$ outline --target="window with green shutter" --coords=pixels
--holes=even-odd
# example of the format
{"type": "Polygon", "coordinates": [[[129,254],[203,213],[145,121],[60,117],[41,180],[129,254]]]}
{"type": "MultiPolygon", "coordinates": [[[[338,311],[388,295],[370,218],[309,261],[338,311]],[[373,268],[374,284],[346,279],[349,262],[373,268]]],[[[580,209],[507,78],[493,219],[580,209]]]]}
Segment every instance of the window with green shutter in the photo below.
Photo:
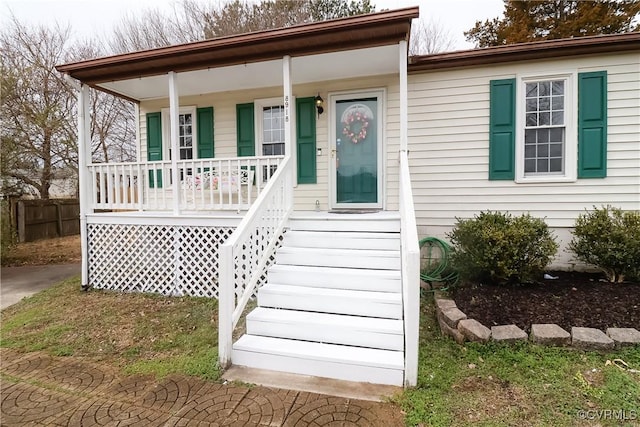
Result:
{"type": "Polygon", "coordinates": [[[607,166],[607,75],[606,71],[582,73],[578,74],[578,178],[606,178],[607,166]]]}
{"type": "Polygon", "coordinates": [[[492,80],[490,84],[489,180],[514,180],[521,183],[532,182],[571,182],[581,178],[601,178],[606,176],[607,152],[607,71],[576,74],[572,73],[531,76],[515,79],[492,80]],[[578,93],[574,92],[577,85],[578,93]]]}
{"type": "Polygon", "coordinates": [[[314,96],[307,98],[301,98],[296,100],[296,121],[297,167],[297,179],[299,184],[317,183],[316,170],[316,109],[314,96]]]}

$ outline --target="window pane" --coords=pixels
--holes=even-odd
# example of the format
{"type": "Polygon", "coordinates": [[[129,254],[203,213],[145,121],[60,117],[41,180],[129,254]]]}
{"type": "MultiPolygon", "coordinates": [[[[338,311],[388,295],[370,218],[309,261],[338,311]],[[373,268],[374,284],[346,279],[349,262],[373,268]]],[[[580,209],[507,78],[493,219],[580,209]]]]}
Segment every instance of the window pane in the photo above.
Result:
{"type": "Polygon", "coordinates": [[[550,110],[550,98],[548,97],[543,97],[539,99],[539,110],[542,111],[546,111],[550,110]]]}
{"type": "Polygon", "coordinates": [[[543,82],[539,82],[539,96],[546,96],[550,95],[550,83],[549,81],[545,81],[543,82]]]}
{"type": "Polygon", "coordinates": [[[526,97],[536,97],[537,95],[537,83],[526,83],[526,97]]]}
{"type": "Polygon", "coordinates": [[[564,129],[562,128],[553,128],[551,129],[550,130],[550,141],[553,142],[564,142],[564,129]]]}
{"type": "Polygon", "coordinates": [[[180,116],[179,114],[179,125],[184,125],[185,123],[185,117],[182,113],[180,116]]]}
{"type": "Polygon", "coordinates": [[[553,81],[552,86],[552,94],[555,95],[564,95],[564,81],[553,81]]]}
{"type": "Polygon", "coordinates": [[[548,163],[547,159],[538,159],[536,163],[537,171],[538,172],[548,172],[548,163]]]}
{"type": "Polygon", "coordinates": [[[536,111],[537,109],[537,104],[536,99],[527,99],[526,102],[526,111],[529,112],[536,111]]]}
{"type": "Polygon", "coordinates": [[[564,108],[564,98],[561,96],[554,96],[552,99],[552,109],[556,111],[559,110],[563,110],[564,108]]]}
{"type": "Polygon", "coordinates": [[[531,159],[529,160],[525,160],[525,173],[533,173],[537,171],[535,169],[536,161],[535,159],[531,159]]]}
{"type": "Polygon", "coordinates": [[[548,157],[549,153],[549,146],[546,144],[539,144],[537,148],[537,155],[539,158],[542,157],[548,157]]]}
{"type": "Polygon", "coordinates": [[[548,129],[540,129],[536,132],[538,132],[538,139],[537,137],[538,143],[547,143],[549,142],[549,138],[550,130],[548,129]]]}
{"type": "Polygon", "coordinates": [[[189,147],[193,146],[192,145],[192,137],[190,136],[186,137],[185,136],[184,142],[184,146],[189,147]]]}
{"type": "Polygon", "coordinates": [[[562,157],[563,153],[563,144],[551,144],[550,147],[550,156],[553,157],[562,157]]]}
{"type": "Polygon", "coordinates": [[[549,171],[552,172],[562,172],[562,159],[558,158],[551,158],[549,162],[549,171]]]}
{"type": "Polygon", "coordinates": [[[526,116],[526,126],[537,126],[537,114],[535,113],[528,113],[526,116]]]}
{"type": "Polygon", "coordinates": [[[536,154],[536,146],[534,145],[526,145],[525,148],[525,159],[534,158],[535,158],[536,154]]]}
{"type": "Polygon", "coordinates": [[[545,126],[550,124],[550,113],[548,112],[543,112],[539,113],[539,125],[541,126],[545,126]]]}
{"type": "Polygon", "coordinates": [[[552,114],[552,120],[551,124],[554,125],[560,125],[564,124],[564,115],[562,111],[558,112],[555,112],[555,110],[552,114]]]}
{"type": "Polygon", "coordinates": [[[536,130],[527,129],[526,131],[525,129],[525,144],[535,143],[536,141],[536,130]]]}

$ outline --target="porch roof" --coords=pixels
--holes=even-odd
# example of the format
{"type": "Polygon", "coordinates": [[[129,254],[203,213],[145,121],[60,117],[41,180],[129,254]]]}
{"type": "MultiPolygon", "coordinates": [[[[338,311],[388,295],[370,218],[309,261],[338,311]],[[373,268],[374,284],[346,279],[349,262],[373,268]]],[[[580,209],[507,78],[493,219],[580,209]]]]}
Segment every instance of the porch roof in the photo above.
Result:
{"type": "MultiPolygon", "coordinates": [[[[171,71],[182,73],[189,72],[205,72],[209,70],[225,68],[229,71],[225,76],[231,78],[242,69],[251,68],[246,74],[252,81],[256,81],[256,64],[267,64],[267,68],[258,70],[267,75],[275,73],[279,79],[273,82],[267,76],[260,86],[281,83],[281,58],[286,55],[296,58],[314,56],[318,60],[299,66],[313,75],[313,68],[329,59],[334,67],[357,68],[358,73],[339,73],[342,78],[363,75],[359,65],[360,56],[356,53],[345,55],[345,52],[370,52],[366,59],[373,61],[373,75],[398,70],[398,57],[396,49],[391,57],[389,49],[376,50],[382,47],[387,47],[409,38],[412,19],[419,16],[418,6],[400,9],[294,26],[286,28],[249,33],[129,53],[61,65],[55,68],[86,84],[134,99],[141,99],[165,96],[164,93],[146,93],[140,86],[140,78],[157,87],[152,77],[162,76],[171,71]],[[376,59],[379,53],[387,60],[393,58],[391,71],[377,66],[376,59]],[[343,53],[330,58],[326,55],[343,53]]],[[[220,90],[235,88],[227,82],[221,86],[220,90]]],[[[295,65],[294,61],[294,83],[301,82],[295,80],[295,65]]],[[[238,88],[245,88],[239,81],[238,88]]],[[[217,88],[213,87],[208,90],[213,92],[217,88]]],[[[200,87],[197,93],[204,93],[200,87]]],[[[181,90],[181,95],[189,93],[181,90]]],[[[334,78],[329,72],[328,78],[334,78]]]]}

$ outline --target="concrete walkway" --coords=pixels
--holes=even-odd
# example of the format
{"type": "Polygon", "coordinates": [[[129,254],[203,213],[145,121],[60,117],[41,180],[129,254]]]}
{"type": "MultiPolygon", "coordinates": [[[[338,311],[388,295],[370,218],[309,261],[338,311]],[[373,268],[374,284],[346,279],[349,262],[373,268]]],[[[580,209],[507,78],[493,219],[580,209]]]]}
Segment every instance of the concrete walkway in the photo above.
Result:
{"type": "Polygon", "coordinates": [[[0,348],[0,386],[2,393],[0,416],[3,426],[119,426],[130,425],[153,426],[291,426],[378,426],[392,427],[405,425],[399,408],[391,404],[342,398],[319,394],[229,383],[225,384],[180,376],[170,376],[160,381],[148,376],[121,376],[110,367],[71,357],[61,358],[49,356],[41,352],[21,353],[5,348],[0,348]]]}
{"type": "Polygon", "coordinates": [[[0,309],[3,309],[18,302],[24,297],[32,295],[61,281],[80,274],[80,263],[76,264],[34,266],[12,267],[3,267],[0,271],[0,309]]]}

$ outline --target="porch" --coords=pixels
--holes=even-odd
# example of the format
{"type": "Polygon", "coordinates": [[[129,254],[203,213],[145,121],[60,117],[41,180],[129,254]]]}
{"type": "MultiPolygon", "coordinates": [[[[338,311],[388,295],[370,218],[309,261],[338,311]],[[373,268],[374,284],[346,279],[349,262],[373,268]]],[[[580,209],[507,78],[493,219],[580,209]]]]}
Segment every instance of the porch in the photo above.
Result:
{"type": "Polygon", "coordinates": [[[419,289],[418,285],[419,253],[407,156],[407,40],[411,19],[418,16],[416,7],[222,39],[206,41],[66,65],[58,68],[79,81],[79,144],[83,262],[82,285],[122,290],[213,297],[219,300],[219,363],[250,365],[270,360],[266,369],[287,370],[321,376],[339,375],[343,379],[409,386],[416,382],[419,289]],[[115,164],[93,164],[88,157],[88,85],[136,101],[138,161],[115,164]],[[324,313],[314,317],[315,328],[321,330],[324,319],[333,325],[334,337],[288,336],[249,338],[233,343],[233,334],[250,298],[269,301],[262,308],[274,308],[295,318],[307,312],[324,313]],[[274,264],[291,265],[299,285],[274,283],[274,264]],[[361,270],[373,270],[373,288],[352,289],[361,270]],[[370,322],[381,325],[364,344],[357,339],[359,327],[370,322]],[[350,315],[361,317],[345,335],[334,328],[350,315]],[[306,259],[288,260],[285,244],[319,264],[309,265],[306,259]],[[345,296],[353,302],[338,313],[330,302],[345,296]],[[386,324],[393,324],[394,344],[390,349],[384,339],[386,324]],[[383,314],[389,322],[371,320],[391,300],[394,309],[383,314]],[[297,247],[300,236],[300,232],[317,246],[297,247]],[[328,213],[333,211],[350,212],[364,209],[378,212],[361,215],[328,213]],[[315,268],[322,270],[324,286],[313,281],[315,268]],[[390,245],[372,250],[369,244],[380,239],[390,245]],[[285,341],[290,353],[277,354],[277,346],[285,341]],[[312,307],[297,303],[315,299],[325,303],[312,307]],[[308,210],[321,218],[300,221],[308,210]],[[316,105],[316,99],[326,99],[329,105],[316,105]]]}

